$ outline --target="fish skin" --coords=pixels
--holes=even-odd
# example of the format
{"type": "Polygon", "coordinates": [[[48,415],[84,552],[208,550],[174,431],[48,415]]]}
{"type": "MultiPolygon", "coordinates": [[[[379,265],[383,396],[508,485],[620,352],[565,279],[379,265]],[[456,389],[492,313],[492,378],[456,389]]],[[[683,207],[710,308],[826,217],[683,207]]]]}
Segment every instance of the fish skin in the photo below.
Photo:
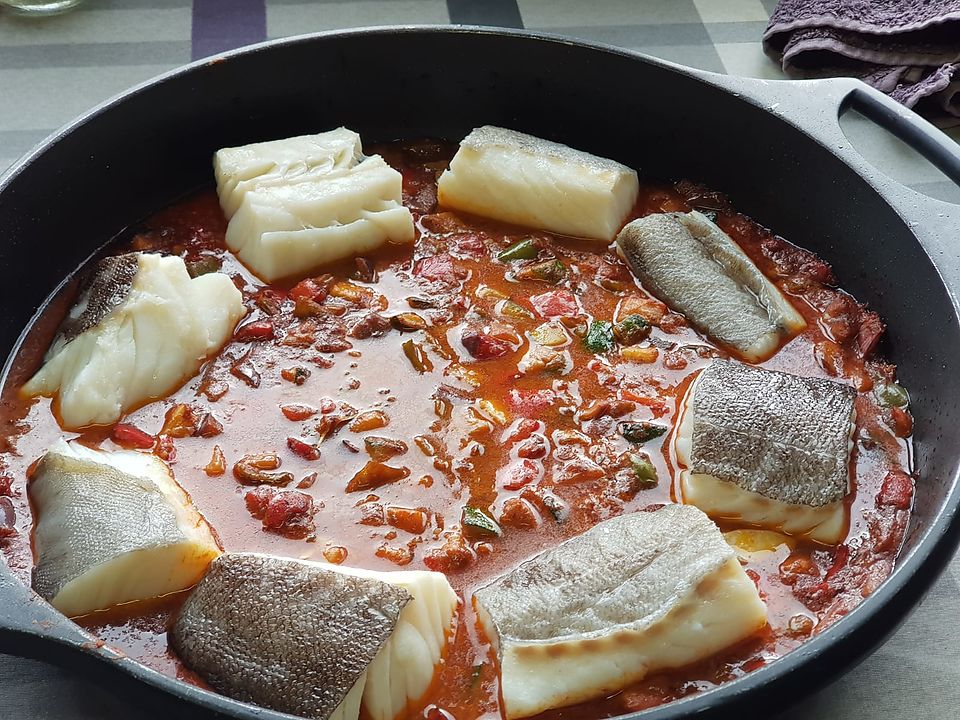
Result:
{"type": "Polygon", "coordinates": [[[99,324],[102,319],[125,300],[132,287],[134,278],[139,268],[137,253],[128,253],[117,256],[105,257],[98,261],[82,287],[76,303],[60,326],[48,354],[49,355],[84,332],[99,324]]]}
{"type": "Polygon", "coordinates": [[[698,211],[687,213],[660,213],[649,215],[629,223],[617,236],[617,247],[632,271],[653,294],[686,317],[696,328],[752,361],[762,360],[775,352],[781,341],[805,328],[805,321],[780,292],[756,267],[731,238],[698,211]]]}
{"type": "Polygon", "coordinates": [[[668,505],[658,511],[633,513],[609,520],[523,563],[511,572],[476,592],[475,597],[497,621],[498,635],[525,641],[549,641],[582,635],[590,636],[607,631],[610,626],[629,626],[656,614],[666,597],[650,587],[645,594],[642,583],[647,573],[658,572],[661,566],[674,575],[700,577],[716,569],[735,554],[710,521],[700,510],[680,505],[668,505]],[[657,541],[678,532],[679,527],[689,536],[661,543],[657,541]],[[666,552],[664,548],[676,546],[676,552],[666,552]]]}
{"type": "Polygon", "coordinates": [[[697,508],[671,504],[652,512],[637,512],[602,522],[590,530],[532,558],[474,593],[478,616],[500,657],[502,693],[505,715],[510,720],[613,693],[657,670],[683,666],[719,651],[754,633],[766,623],[766,610],[755,588],[716,526],[697,508]]]}
{"type": "Polygon", "coordinates": [[[848,491],[849,460],[856,390],[850,386],[820,378],[807,378],[745,365],[734,361],[716,360],[699,374],[692,391],[693,422],[689,463],[691,473],[706,474],[735,484],[743,489],[786,503],[820,507],[843,499],[848,491]]]}
{"type": "MultiPolygon", "coordinates": [[[[183,563],[195,563],[194,573],[183,578],[181,583],[164,587],[162,594],[182,590],[196,582],[219,549],[206,522],[189,504],[189,497],[177,486],[168,468],[155,456],[129,451],[109,453],[66,444],[61,441],[43,456],[34,471],[28,491],[36,512],[34,533],[35,567],[33,573],[33,586],[36,592],[66,614],[73,616],[107,608],[103,607],[79,607],[63,599],[62,593],[70,584],[106,564],[134,553],[181,545],[185,547],[183,563]],[[146,471],[133,474],[108,463],[117,458],[142,463],[146,471]],[[160,488],[159,479],[167,480],[167,488],[160,488]]],[[[158,575],[173,574],[170,568],[155,568],[158,575]]],[[[121,602],[148,598],[127,596],[116,599],[121,602]]]]}
{"type": "Polygon", "coordinates": [[[252,553],[230,553],[219,557],[185,603],[168,635],[172,646],[184,662],[220,692],[238,700],[316,720],[323,720],[334,714],[393,632],[400,614],[412,597],[403,589],[380,581],[328,570],[321,564],[252,553]]]}

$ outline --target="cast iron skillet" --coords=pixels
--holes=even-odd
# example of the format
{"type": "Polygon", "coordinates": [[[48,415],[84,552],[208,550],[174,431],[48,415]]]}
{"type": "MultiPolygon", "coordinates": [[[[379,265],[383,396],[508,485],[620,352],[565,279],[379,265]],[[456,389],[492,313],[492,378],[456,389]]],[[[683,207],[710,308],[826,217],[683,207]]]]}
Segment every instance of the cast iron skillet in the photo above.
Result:
{"type": "MultiPolygon", "coordinates": [[[[263,44],[188,66],[125,93],[58,132],[0,178],[0,342],[4,355],[16,350],[19,335],[53,290],[108,238],[212,178],[211,155],[217,148],[348,125],[369,141],[436,136],[458,139],[473,127],[488,123],[516,128],[624,162],[653,177],[695,179],[729,194],[736,208],[832,262],[842,286],[878,310],[890,326],[886,348],[913,400],[918,481],[913,522],[894,576],[849,615],[784,658],[721,688],[644,713],[645,719],[742,716],[744,709],[780,708],[832,680],[878,646],[906,616],[939,574],[958,544],[960,436],[956,428],[960,387],[960,324],[956,294],[960,286],[960,207],[918,195],[881,175],[852,149],[839,128],[838,115],[852,107],[898,135],[960,184],[960,151],[932,126],[865,85],[851,80],[773,82],[733,78],[677,66],[627,51],[530,33],[471,28],[401,28],[330,33],[263,44]]],[[[136,694],[138,706],[162,708],[178,717],[216,712],[239,718],[281,717],[165,677],[103,647],[19,583],[0,562],[0,651],[58,662],[136,694]]]]}

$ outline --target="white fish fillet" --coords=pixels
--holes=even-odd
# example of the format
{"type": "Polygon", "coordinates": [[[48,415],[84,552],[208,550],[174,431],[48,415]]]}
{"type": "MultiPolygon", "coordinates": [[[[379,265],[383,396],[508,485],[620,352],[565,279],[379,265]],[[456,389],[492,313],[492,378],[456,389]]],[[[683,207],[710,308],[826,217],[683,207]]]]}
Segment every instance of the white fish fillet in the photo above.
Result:
{"type": "Polygon", "coordinates": [[[636,172],[627,166],[530,135],[494,126],[483,126],[472,131],[462,142],[448,169],[441,176],[438,185],[438,201],[446,207],[517,224],[564,234],[610,242],[621,228],[638,195],[639,186],[636,172]]]}
{"type": "MultiPolygon", "coordinates": [[[[444,575],[436,572],[415,571],[380,572],[331,565],[328,569],[364,578],[374,579],[403,588],[414,598],[402,610],[395,630],[366,671],[363,692],[363,705],[371,720],[395,720],[423,698],[431,684],[453,630],[452,626],[458,599],[444,575]]],[[[341,720],[354,720],[346,716],[341,720]]]]}
{"type": "Polygon", "coordinates": [[[227,341],[244,312],[241,295],[228,276],[215,272],[191,279],[181,258],[139,253],[119,257],[133,262],[131,282],[108,288],[97,285],[96,275],[89,291],[82,295],[66,322],[77,322],[96,304],[100,310],[83,322],[83,331],[74,336],[61,334],[47,353],[43,367],[22,388],[27,395],[58,395],[60,417],[64,426],[73,429],[95,424],[108,424],[117,421],[124,412],[148,399],[165,396],[198,370],[203,361],[227,341]],[[103,303],[97,296],[105,292],[113,293],[117,304],[103,303]]]}
{"type": "Polygon", "coordinates": [[[343,127],[324,133],[294,137],[221,149],[215,154],[214,165],[218,195],[225,214],[229,218],[237,211],[247,192],[266,187],[277,187],[297,182],[322,180],[325,176],[338,174],[356,165],[363,158],[361,138],[356,132],[343,127]]]}
{"type": "Polygon", "coordinates": [[[254,553],[225,553],[212,562],[209,570],[184,603],[169,632],[170,645],[185,663],[218,691],[230,697],[289,714],[317,720],[358,720],[367,670],[396,628],[402,609],[413,599],[405,589],[384,582],[335,571],[329,564],[254,553]]]}
{"type": "Polygon", "coordinates": [[[227,244],[247,266],[267,282],[299,274],[333,261],[372,250],[387,242],[402,243],[414,240],[412,215],[402,204],[402,176],[379,156],[363,157],[358,134],[342,128],[325,133],[218,150],[214,163],[221,204],[229,221],[226,237],[227,244]]]}
{"type": "MultiPolygon", "coordinates": [[[[703,374],[693,383],[684,401],[681,422],[677,429],[675,445],[678,462],[681,466],[680,483],[683,501],[699,508],[713,518],[731,520],[835,545],[843,540],[847,527],[847,510],[843,497],[848,489],[846,464],[849,458],[849,437],[855,425],[852,397],[839,397],[826,403],[820,393],[807,403],[789,402],[795,393],[804,391],[800,383],[811,381],[780,373],[740,366],[749,377],[730,383],[743,388],[739,398],[731,396],[718,399],[726,407],[733,423],[740,422],[740,430],[724,428],[719,437],[726,435],[731,441],[717,454],[728,453],[727,469],[734,473],[739,465],[736,458],[743,454],[750,454],[749,465],[772,470],[759,472],[768,478],[768,489],[762,489],[756,478],[747,478],[746,471],[736,481],[693,469],[697,464],[693,446],[696,413],[695,405],[703,374]],[[828,445],[839,447],[843,457],[836,481],[813,462],[788,461],[786,452],[802,458],[797,449],[785,449],[790,441],[798,445],[804,437],[820,447],[802,451],[827,455],[828,445]],[[834,407],[840,416],[835,423],[839,430],[817,425],[817,417],[829,415],[834,407]],[[754,384],[753,377],[772,375],[765,390],[754,384]],[[763,442],[756,441],[774,421],[778,426],[763,442]]],[[[842,395],[851,396],[850,388],[826,381],[813,381],[825,387],[836,385],[842,395]]]]}
{"type": "Polygon", "coordinates": [[[75,617],[123,603],[154,598],[188,588],[197,582],[220,550],[207,522],[196,510],[186,492],[175,481],[168,467],[153,455],[131,451],[104,452],[59,440],[40,461],[28,489],[35,511],[34,545],[36,557],[33,585],[37,592],[64,614],[75,617]]]}
{"type": "Polygon", "coordinates": [[[613,693],[656,671],[684,666],[709,656],[753,634],[766,624],[766,609],[756,589],[716,526],[702,512],[690,506],[668,505],[656,511],[634,513],[603,522],[587,532],[537,556],[475,593],[478,616],[500,655],[503,706],[507,719],[520,718],[613,693]]]}
{"type": "Polygon", "coordinates": [[[766,278],[737,244],[703,214],[695,211],[687,213],[657,213],[640,218],[628,224],[617,237],[618,250],[647,289],[675,310],[684,314],[695,327],[731,348],[750,361],[763,360],[774,353],[783,339],[793,336],[805,327],[806,322],[775,285],[766,278]]]}

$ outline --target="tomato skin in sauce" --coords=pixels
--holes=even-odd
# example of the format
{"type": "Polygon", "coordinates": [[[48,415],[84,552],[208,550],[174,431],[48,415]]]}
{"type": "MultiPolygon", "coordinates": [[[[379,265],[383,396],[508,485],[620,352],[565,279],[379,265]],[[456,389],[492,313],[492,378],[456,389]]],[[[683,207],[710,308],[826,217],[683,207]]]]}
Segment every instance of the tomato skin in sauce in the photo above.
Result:
{"type": "MultiPolygon", "coordinates": [[[[468,720],[500,714],[496,659],[473,614],[472,591],[533,555],[618,514],[677,500],[672,439],[678,405],[694,376],[711,358],[729,356],[639,286],[612,248],[444,211],[436,207],[436,178],[454,152],[452,145],[424,141],[371,148],[404,174],[404,202],[414,213],[419,238],[413,246],[389,247],[267,288],[224,249],[225,223],[214,191],[201,192],[157,213],[114,248],[182,255],[193,272],[226,272],[242,292],[249,313],[225,348],[171,396],[145,404],[112,427],[92,428],[78,435],[83,442],[106,449],[132,447],[163,456],[229,551],[252,550],[377,569],[430,569],[444,572],[463,600],[449,649],[431,688],[409,716],[468,720]],[[605,346],[606,328],[633,314],[645,319],[650,335],[619,349],[605,346]],[[527,355],[533,335],[557,352],[541,359],[527,355]],[[639,444],[624,438],[623,423],[642,430],[653,435],[639,444]],[[640,457],[654,478],[639,483],[633,466],[640,457]]],[[[832,270],[824,262],[737,213],[722,195],[686,182],[643,185],[632,216],[696,209],[709,213],[806,317],[808,327],[762,366],[846,382],[859,389],[848,537],[839,547],[826,547],[799,540],[740,555],[769,608],[770,625],[759,634],[696,666],[656,675],[608,698],[546,713],[557,720],[585,720],[645,709],[725,683],[771,662],[842,616],[890,574],[909,519],[913,489],[909,409],[885,401],[895,394],[895,367],[871,356],[883,326],[879,318],[836,287],[832,270]]],[[[20,398],[17,388],[35,371],[76,290],[71,286],[32,328],[3,391],[3,453],[0,457],[0,545],[11,568],[28,584],[32,565],[31,515],[26,488],[29,467],[61,433],[51,400],[20,398]]],[[[111,646],[161,672],[203,685],[167,648],[165,629],[186,595],[180,594],[79,619],[111,646]]]]}

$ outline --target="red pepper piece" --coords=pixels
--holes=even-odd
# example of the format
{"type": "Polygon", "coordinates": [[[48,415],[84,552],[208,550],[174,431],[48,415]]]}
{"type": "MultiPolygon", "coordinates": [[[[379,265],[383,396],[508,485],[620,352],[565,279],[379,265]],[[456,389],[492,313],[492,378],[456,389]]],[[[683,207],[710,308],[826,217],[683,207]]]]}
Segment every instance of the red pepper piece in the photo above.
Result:
{"type": "Polygon", "coordinates": [[[148,449],[153,447],[156,441],[154,437],[130,424],[124,423],[120,423],[114,426],[111,436],[111,439],[117,444],[127,448],[148,449]]]}

